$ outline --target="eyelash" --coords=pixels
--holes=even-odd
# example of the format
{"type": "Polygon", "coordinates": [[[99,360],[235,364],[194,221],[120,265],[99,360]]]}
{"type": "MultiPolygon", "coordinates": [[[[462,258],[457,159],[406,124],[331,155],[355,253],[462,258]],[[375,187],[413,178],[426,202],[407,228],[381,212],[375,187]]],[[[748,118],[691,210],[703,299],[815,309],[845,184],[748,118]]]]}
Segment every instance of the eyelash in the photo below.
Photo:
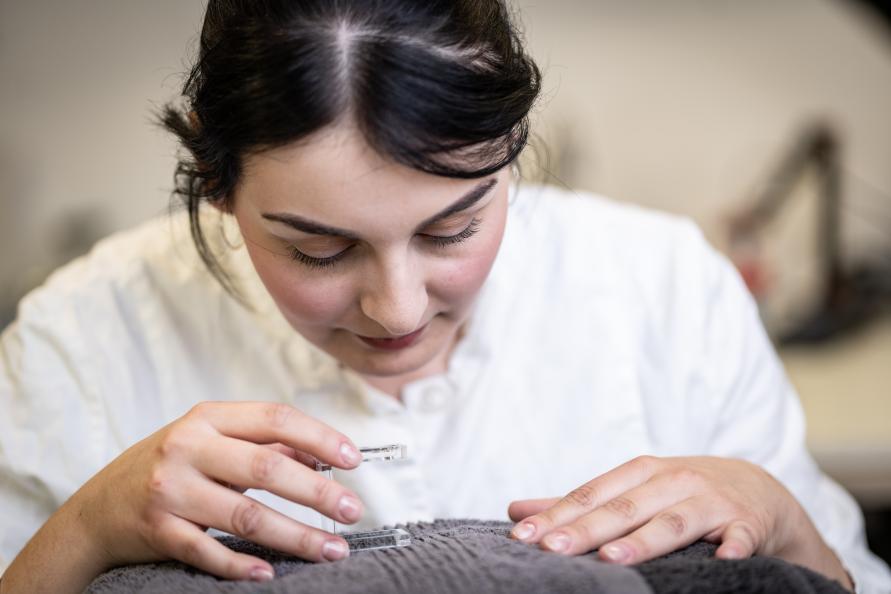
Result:
{"type": "MultiPolygon", "coordinates": [[[[300,251],[295,246],[288,246],[289,254],[292,259],[304,265],[314,268],[326,268],[332,266],[340,261],[354,246],[350,246],[333,256],[322,258],[310,256],[300,251]]],[[[468,226],[460,232],[454,235],[449,236],[421,235],[426,239],[430,240],[436,247],[442,248],[460,243],[468,239],[478,232],[481,220],[477,218],[473,218],[468,226]]]]}
{"type": "Polygon", "coordinates": [[[478,232],[481,219],[473,218],[468,226],[460,232],[451,236],[446,236],[424,235],[424,237],[430,240],[438,247],[444,247],[463,242],[478,232]]]}
{"type": "Polygon", "coordinates": [[[291,259],[313,268],[327,268],[337,263],[353,246],[347,248],[334,256],[323,258],[319,258],[307,255],[292,246],[288,246],[289,254],[291,259]]]}

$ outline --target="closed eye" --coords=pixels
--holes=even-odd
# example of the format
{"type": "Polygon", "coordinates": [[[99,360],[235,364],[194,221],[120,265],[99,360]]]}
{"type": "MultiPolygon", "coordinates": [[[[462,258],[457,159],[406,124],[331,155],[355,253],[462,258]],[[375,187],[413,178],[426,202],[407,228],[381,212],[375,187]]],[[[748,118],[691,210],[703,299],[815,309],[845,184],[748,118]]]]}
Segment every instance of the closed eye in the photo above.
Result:
{"type": "Polygon", "coordinates": [[[321,258],[308,255],[293,246],[288,246],[289,255],[291,259],[313,268],[324,268],[332,266],[342,259],[356,244],[353,244],[336,254],[332,256],[321,258]]]}
{"type": "Polygon", "coordinates": [[[448,236],[443,236],[427,234],[419,234],[430,241],[439,247],[444,247],[462,242],[474,235],[479,229],[481,220],[477,218],[473,218],[468,226],[463,230],[456,234],[448,236]]]}
{"type": "MultiPolygon", "coordinates": [[[[340,252],[331,256],[321,258],[308,255],[293,246],[288,247],[289,255],[291,259],[311,268],[325,268],[333,266],[343,259],[357,244],[352,244],[340,252]]],[[[473,218],[467,227],[458,233],[453,235],[445,236],[426,234],[417,234],[434,244],[437,247],[442,248],[463,242],[478,232],[481,223],[481,219],[473,218]]]]}

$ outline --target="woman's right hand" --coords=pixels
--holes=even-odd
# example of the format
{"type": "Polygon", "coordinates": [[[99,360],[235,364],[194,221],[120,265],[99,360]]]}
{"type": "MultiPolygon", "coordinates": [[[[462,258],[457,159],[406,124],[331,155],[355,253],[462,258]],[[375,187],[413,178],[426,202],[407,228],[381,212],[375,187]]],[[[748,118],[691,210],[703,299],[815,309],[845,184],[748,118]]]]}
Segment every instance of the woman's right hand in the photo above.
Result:
{"type": "Polygon", "coordinates": [[[355,494],[309,467],[317,459],[338,468],[351,469],[361,462],[361,453],[346,436],[286,404],[255,402],[208,402],[199,404],[182,417],[131,447],[93,477],[65,504],[77,506],[78,517],[105,556],[105,567],[173,558],[223,578],[262,580],[273,578],[272,566],[258,558],[232,551],[204,532],[209,526],[311,561],[336,560],[348,556],[348,546],[342,538],[296,521],[242,494],[246,488],[262,489],[311,508],[342,523],[352,524],[362,516],[362,504],[355,494]]]}

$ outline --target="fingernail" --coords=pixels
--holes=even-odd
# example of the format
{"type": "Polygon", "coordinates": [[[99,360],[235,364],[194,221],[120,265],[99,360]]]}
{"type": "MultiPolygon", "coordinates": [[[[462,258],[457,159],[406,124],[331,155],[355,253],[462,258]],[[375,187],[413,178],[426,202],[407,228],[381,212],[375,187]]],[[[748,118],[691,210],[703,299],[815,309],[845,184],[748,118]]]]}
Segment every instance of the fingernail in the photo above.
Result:
{"type": "Polygon", "coordinates": [[[532,523],[524,522],[517,525],[513,528],[512,533],[515,539],[521,540],[525,540],[533,536],[535,532],[535,527],[532,523]]]}
{"type": "Polygon", "coordinates": [[[362,459],[361,453],[354,447],[348,443],[344,442],[340,447],[340,453],[344,462],[351,466],[360,463],[362,459]]]}
{"type": "Polygon", "coordinates": [[[258,567],[251,570],[249,576],[250,581],[262,582],[266,582],[270,581],[274,579],[274,573],[267,568],[262,567],[258,567]]]}
{"type": "Polygon", "coordinates": [[[567,551],[571,543],[569,536],[564,533],[557,532],[549,534],[544,538],[543,543],[546,548],[554,552],[562,552],[567,551]]]}
{"type": "Polygon", "coordinates": [[[349,552],[348,546],[344,542],[332,540],[325,543],[322,548],[323,557],[329,561],[334,561],[342,559],[348,556],[349,552]]]}
{"type": "Polygon", "coordinates": [[[629,560],[630,556],[630,551],[625,547],[621,545],[613,543],[614,544],[608,544],[600,548],[600,555],[607,560],[613,562],[618,562],[620,563],[629,560]]]}
{"type": "Polygon", "coordinates": [[[727,560],[738,560],[743,558],[742,552],[738,549],[734,547],[726,547],[721,550],[720,558],[727,560]]]}
{"type": "Polygon", "coordinates": [[[340,499],[338,506],[339,510],[343,517],[349,521],[357,521],[360,517],[361,513],[359,501],[354,496],[346,495],[340,499]]]}

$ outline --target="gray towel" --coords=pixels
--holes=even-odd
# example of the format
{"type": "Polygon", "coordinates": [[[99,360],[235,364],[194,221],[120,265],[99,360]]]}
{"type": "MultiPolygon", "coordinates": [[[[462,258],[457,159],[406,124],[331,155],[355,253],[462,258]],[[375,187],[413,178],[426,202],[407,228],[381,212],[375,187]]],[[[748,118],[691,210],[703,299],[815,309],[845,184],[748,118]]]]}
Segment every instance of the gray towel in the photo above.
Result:
{"type": "Polygon", "coordinates": [[[509,539],[510,523],[472,520],[438,520],[432,523],[399,525],[412,535],[411,547],[355,553],[346,560],[334,563],[312,564],[233,537],[220,538],[229,548],[267,559],[276,570],[276,579],[266,583],[239,582],[220,580],[182,564],[173,562],[118,567],[98,577],[86,591],[91,594],[132,592],[144,594],[225,592],[242,594],[327,593],[360,594],[421,592],[427,594],[470,592],[485,594],[523,592],[602,593],[785,592],[807,594],[843,594],[841,586],[805,569],[776,559],[758,558],[742,561],[721,561],[713,558],[714,546],[700,543],[674,554],[632,568],[601,563],[593,553],[573,558],[555,554],[509,539]]]}

